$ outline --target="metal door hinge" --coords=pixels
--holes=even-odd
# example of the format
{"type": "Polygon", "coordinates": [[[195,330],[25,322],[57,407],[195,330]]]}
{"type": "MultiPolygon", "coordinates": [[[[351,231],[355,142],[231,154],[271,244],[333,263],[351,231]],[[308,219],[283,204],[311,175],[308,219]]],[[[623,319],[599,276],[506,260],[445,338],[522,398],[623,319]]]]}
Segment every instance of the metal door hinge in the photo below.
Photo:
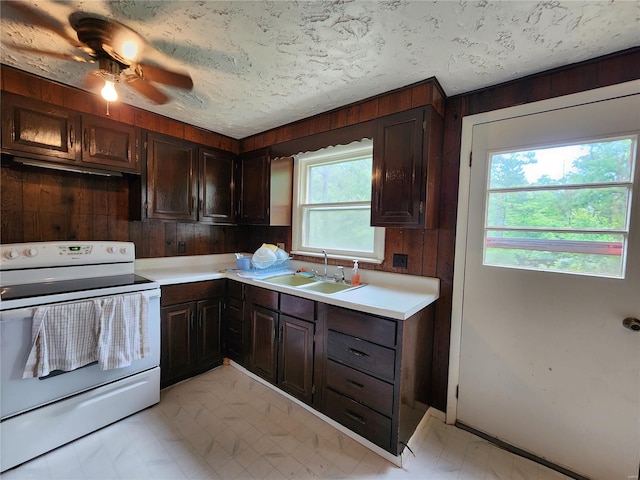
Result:
{"type": "Polygon", "coordinates": [[[473,166],[472,165],[472,153],[471,151],[469,158],[469,167],[473,166]]]}
{"type": "Polygon", "coordinates": [[[146,140],[144,143],[144,149],[146,150],[148,147],[148,143],[146,140]]]}
{"type": "Polygon", "coordinates": [[[419,214],[422,215],[424,206],[423,201],[420,201],[419,206],[419,214]]]}
{"type": "Polygon", "coordinates": [[[427,127],[426,124],[427,124],[426,120],[423,120],[422,125],[423,132],[424,130],[425,132],[427,127]]]}
{"type": "Polygon", "coordinates": [[[459,395],[459,385],[457,385],[456,388],[456,399],[458,399],[459,395]]]}

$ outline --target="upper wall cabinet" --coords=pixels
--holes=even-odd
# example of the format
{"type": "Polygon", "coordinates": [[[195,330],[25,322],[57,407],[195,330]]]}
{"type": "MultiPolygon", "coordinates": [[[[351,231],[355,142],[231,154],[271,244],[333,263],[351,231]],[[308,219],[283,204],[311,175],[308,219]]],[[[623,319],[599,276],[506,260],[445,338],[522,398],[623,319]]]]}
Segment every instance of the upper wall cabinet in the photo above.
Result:
{"type": "Polygon", "coordinates": [[[80,169],[84,166],[101,170],[116,172],[140,173],[138,128],[92,115],[82,114],[56,106],[2,91],[2,152],[18,157],[60,164],[73,165],[80,169]]]}
{"type": "Polygon", "coordinates": [[[376,122],[376,128],[374,137],[371,226],[414,228],[437,228],[438,188],[440,172],[443,125],[443,119],[431,107],[426,106],[379,118],[376,122]]]}
{"type": "Polygon", "coordinates": [[[147,200],[145,206],[148,218],[180,220],[197,220],[196,200],[197,190],[197,148],[194,144],[176,138],[149,132],[145,144],[147,155],[147,200]]]}
{"type": "Polygon", "coordinates": [[[292,189],[293,183],[293,158],[289,157],[271,158],[267,148],[241,155],[239,159],[239,172],[237,185],[239,185],[238,200],[239,207],[238,222],[243,224],[254,225],[289,226],[291,222],[292,189]]]}
{"type": "Polygon", "coordinates": [[[270,180],[269,176],[270,166],[270,160],[267,148],[258,151],[239,156],[239,209],[238,222],[243,224],[266,225],[269,223],[269,191],[270,180]]]}
{"type": "Polygon", "coordinates": [[[81,161],[88,164],[113,167],[116,171],[140,173],[139,140],[136,127],[100,117],[88,115],[81,115],[82,140],[81,161]]]}
{"type": "Polygon", "coordinates": [[[229,152],[200,148],[199,153],[199,221],[207,223],[234,223],[236,207],[235,190],[235,184],[236,156],[229,152]]]}
{"type": "Polygon", "coordinates": [[[234,175],[236,167],[236,157],[232,153],[205,148],[199,148],[196,144],[176,138],[149,132],[147,136],[146,148],[147,154],[147,194],[146,204],[147,218],[199,221],[205,223],[233,223],[235,219],[234,175]]]}

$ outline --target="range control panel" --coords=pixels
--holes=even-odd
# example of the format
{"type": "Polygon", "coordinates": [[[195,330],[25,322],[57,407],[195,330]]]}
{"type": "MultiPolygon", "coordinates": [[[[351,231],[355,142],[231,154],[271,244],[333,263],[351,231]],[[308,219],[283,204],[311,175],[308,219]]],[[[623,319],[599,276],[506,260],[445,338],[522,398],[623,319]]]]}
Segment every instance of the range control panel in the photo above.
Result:
{"type": "Polygon", "coordinates": [[[75,242],[41,242],[0,245],[0,269],[5,270],[23,269],[47,267],[58,267],[76,265],[87,265],[131,262],[135,261],[135,245],[131,242],[99,242],[91,241],[83,242],[79,241],[75,242]]]}

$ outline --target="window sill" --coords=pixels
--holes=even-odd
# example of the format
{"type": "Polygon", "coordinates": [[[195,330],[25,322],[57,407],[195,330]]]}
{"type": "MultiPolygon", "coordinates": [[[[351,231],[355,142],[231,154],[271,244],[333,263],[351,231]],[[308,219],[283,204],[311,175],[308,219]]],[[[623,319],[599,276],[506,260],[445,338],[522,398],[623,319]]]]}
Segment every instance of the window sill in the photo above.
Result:
{"type": "MultiPolygon", "coordinates": [[[[332,254],[328,253],[327,256],[329,259],[336,260],[343,260],[348,262],[352,262],[356,259],[359,263],[364,263],[378,265],[382,264],[384,261],[384,259],[378,259],[367,257],[350,256],[344,255],[332,254]]],[[[295,250],[290,252],[291,254],[296,255],[307,257],[312,257],[321,259],[325,259],[323,253],[295,250]]]]}

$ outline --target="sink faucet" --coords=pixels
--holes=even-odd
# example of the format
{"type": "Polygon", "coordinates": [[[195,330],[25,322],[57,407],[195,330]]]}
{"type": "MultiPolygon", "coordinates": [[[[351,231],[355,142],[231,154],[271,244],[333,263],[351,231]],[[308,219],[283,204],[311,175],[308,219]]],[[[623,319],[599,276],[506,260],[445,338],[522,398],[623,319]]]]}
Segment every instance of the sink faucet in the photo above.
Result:
{"type": "Polygon", "coordinates": [[[324,274],[323,276],[326,280],[327,276],[327,265],[328,259],[326,250],[322,250],[322,252],[324,256],[324,274]]]}

